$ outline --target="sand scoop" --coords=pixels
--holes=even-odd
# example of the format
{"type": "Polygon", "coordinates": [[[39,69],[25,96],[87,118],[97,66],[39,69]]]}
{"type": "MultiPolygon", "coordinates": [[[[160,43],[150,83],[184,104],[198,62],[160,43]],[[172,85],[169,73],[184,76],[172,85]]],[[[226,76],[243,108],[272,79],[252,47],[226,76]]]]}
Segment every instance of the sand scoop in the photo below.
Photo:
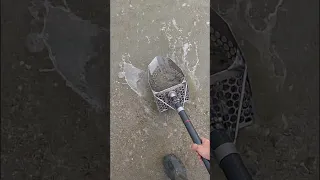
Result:
{"type": "MultiPolygon", "coordinates": [[[[157,107],[160,112],[163,112],[167,110],[172,109],[176,110],[180,116],[192,139],[194,143],[198,144],[202,144],[201,140],[198,134],[194,128],[187,114],[184,109],[184,104],[189,98],[189,94],[187,82],[184,75],[182,71],[171,59],[158,56],[156,56],[148,66],[148,79],[157,107]]],[[[202,161],[203,161],[209,173],[210,173],[210,161],[202,157],[202,161]]]]}

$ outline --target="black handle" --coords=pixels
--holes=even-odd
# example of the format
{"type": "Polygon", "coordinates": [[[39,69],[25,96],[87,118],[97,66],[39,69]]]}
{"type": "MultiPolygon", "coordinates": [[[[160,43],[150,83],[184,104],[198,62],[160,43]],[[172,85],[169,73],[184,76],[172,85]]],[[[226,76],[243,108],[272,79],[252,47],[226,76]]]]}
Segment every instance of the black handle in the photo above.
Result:
{"type": "Polygon", "coordinates": [[[228,180],[252,180],[252,178],[245,166],[239,154],[234,153],[227,156],[223,159],[221,160],[220,165],[220,166],[228,180]]]}
{"type": "MultiPolygon", "coordinates": [[[[180,116],[192,139],[195,144],[202,144],[202,142],[198,134],[194,128],[188,116],[183,108],[179,102],[178,101],[175,105],[175,107],[178,111],[178,113],[180,116]]],[[[202,160],[206,168],[210,175],[210,161],[202,157],[202,160]]]]}
{"type": "Polygon", "coordinates": [[[239,153],[235,152],[236,148],[231,139],[225,131],[226,130],[223,130],[213,129],[210,134],[211,146],[211,158],[216,158],[219,163],[220,168],[222,169],[224,173],[228,180],[252,180],[252,178],[250,174],[244,164],[241,158],[239,153]]]}

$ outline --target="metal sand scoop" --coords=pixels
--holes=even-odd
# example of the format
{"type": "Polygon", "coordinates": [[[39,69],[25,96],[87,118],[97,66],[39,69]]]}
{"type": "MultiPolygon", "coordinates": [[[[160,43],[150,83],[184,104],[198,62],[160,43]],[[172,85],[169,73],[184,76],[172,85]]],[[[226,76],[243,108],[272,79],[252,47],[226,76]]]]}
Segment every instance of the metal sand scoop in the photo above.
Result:
{"type": "MultiPolygon", "coordinates": [[[[148,80],[159,112],[163,112],[169,109],[173,109],[177,111],[180,116],[192,139],[194,143],[198,144],[202,144],[201,140],[198,134],[194,128],[184,108],[184,104],[189,98],[189,94],[187,82],[184,75],[182,71],[171,59],[159,56],[156,56],[148,66],[148,80]]],[[[203,161],[209,173],[210,173],[210,161],[202,157],[202,161],[203,161]]]]}

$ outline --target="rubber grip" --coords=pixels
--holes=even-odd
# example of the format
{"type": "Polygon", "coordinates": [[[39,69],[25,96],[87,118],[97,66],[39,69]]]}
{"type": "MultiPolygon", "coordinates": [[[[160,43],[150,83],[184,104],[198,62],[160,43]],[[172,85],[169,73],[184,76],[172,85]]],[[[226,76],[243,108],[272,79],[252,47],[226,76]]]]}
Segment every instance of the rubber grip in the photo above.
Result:
{"type": "Polygon", "coordinates": [[[235,153],[227,155],[225,158],[222,159],[220,163],[220,167],[223,171],[228,180],[252,180],[252,178],[250,174],[247,169],[243,163],[242,158],[241,160],[240,154],[235,153]]]}
{"type": "MultiPolygon", "coordinates": [[[[252,180],[252,177],[245,166],[243,162],[239,153],[231,153],[223,157],[219,157],[222,159],[219,163],[220,168],[222,169],[224,173],[228,180],[252,180]]],[[[212,130],[210,134],[211,146],[211,158],[216,158],[217,160],[217,157],[215,157],[215,150],[217,150],[219,146],[223,145],[223,144],[232,142],[231,138],[229,137],[225,131],[226,130],[212,130]]],[[[232,152],[232,150],[229,151],[232,152]]],[[[236,147],[231,147],[234,148],[236,147]]]]}

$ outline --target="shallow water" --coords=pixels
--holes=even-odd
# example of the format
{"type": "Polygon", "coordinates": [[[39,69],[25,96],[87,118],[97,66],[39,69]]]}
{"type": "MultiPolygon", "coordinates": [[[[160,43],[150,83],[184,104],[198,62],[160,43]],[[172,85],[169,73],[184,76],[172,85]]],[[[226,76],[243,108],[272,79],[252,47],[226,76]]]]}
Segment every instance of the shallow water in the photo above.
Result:
{"type": "Polygon", "coordinates": [[[199,164],[195,154],[191,152],[189,148],[192,141],[179,116],[175,111],[171,110],[161,113],[158,110],[150,88],[147,79],[148,66],[156,56],[169,57],[181,69],[187,80],[190,90],[190,101],[185,104],[185,108],[200,136],[208,137],[209,131],[209,83],[209,38],[208,13],[209,1],[191,1],[187,3],[176,1],[149,1],[133,0],[129,1],[112,1],[111,22],[111,37],[115,40],[111,41],[111,115],[111,161],[114,165],[111,169],[111,178],[123,179],[166,179],[165,175],[162,170],[162,159],[165,154],[173,153],[182,159],[188,170],[190,179],[209,179],[205,169],[199,164]],[[122,155],[116,152],[119,148],[124,149],[122,155]],[[187,18],[185,14],[191,14],[187,18]],[[147,92],[141,92],[144,88],[147,92]]]}
{"type": "Polygon", "coordinates": [[[106,39],[107,35],[106,31],[102,29],[97,25],[92,23],[88,20],[84,20],[72,13],[67,7],[58,6],[54,6],[47,1],[34,0],[32,4],[29,8],[30,13],[34,18],[33,24],[38,27],[42,31],[35,32],[31,32],[27,37],[26,45],[30,52],[41,52],[45,46],[46,47],[55,70],[65,79],[68,86],[69,86],[90,104],[98,110],[105,108],[105,102],[107,82],[105,78],[107,73],[104,64],[103,54],[99,48],[104,44],[103,39],[106,39]]]}

